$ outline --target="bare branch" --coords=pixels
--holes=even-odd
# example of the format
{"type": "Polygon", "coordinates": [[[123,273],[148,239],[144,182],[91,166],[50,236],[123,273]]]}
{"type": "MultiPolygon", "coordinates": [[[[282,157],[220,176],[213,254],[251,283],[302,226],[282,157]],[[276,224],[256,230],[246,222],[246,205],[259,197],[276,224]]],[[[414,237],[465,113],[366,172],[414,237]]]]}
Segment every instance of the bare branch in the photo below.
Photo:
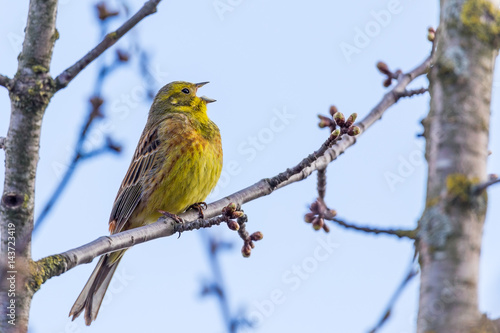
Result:
{"type": "Polygon", "coordinates": [[[379,234],[393,235],[399,238],[403,238],[416,239],[417,230],[397,229],[383,229],[367,227],[364,227],[349,223],[335,217],[329,217],[324,215],[323,218],[330,221],[334,222],[343,227],[349,229],[351,229],[368,233],[379,234]]]}
{"type": "Polygon", "coordinates": [[[121,147],[112,141],[111,137],[107,137],[105,142],[101,146],[90,151],[85,151],[83,147],[85,141],[88,136],[89,130],[94,123],[99,119],[105,118],[101,108],[103,103],[103,99],[97,96],[90,98],[91,108],[83,125],[74,149],[74,155],[70,164],[56,187],[49,198],[47,202],[43,207],[37,219],[32,232],[32,236],[35,236],[45,222],[47,217],[53,208],[65,189],[77,168],[83,160],[92,158],[108,152],[118,153],[121,151],[121,147]]]}
{"type": "Polygon", "coordinates": [[[209,261],[209,265],[212,273],[210,280],[203,283],[201,294],[202,297],[213,296],[217,299],[223,319],[227,328],[227,333],[236,333],[245,327],[252,328],[252,322],[243,315],[238,315],[234,314],[229,302],[228,291],[223,277],[220,256],[221,252],[232,248],[232,244],[224,241],[217,240],[213,237],[209,236],[207,232],[202,232],[201,234],[207,249],[203,252],[207,253],[209,261]]]}
{"type": "Polygon", "coordinates": [[[0,74],[0,86],[4,86],[4,87],[8,88],[11,82],[11,79],[6,76],[0,74]]]}
{"type": "Polygon", "coordinates": [[[424,94],[424,93],[428,92],[428,88],[418,88],[420,89],[405,90],[402,94],[401,92],[400,97],[412,97],[416,95],[424,94]]]}
{"type": "MultiPolygon", "coordinates": [[[[186,221],[185,226],[176,227],[173,219],[162,216],[155,223],[109,236],[99,238],[90,243],[69,251],[42,259],[37,262],[38,267],[44,267],[44,276],[38,280],[44,282],[51,277],[59,275],[78,265],[91,262],[94,258],[100,255],[122,249],[157,238],[170,236],[180,229],[197,225],[201,227],[209,227],[219,220],[197,220],[199,211],[189,210],[179,216],[186,221]],[[50,265],[53,261],[57,264],[50,265]]],[[[234,202],[238,206],[256,199],[270,194],[277,189],[301,180],[310,175],[314,170],[323,169],[332,161],[355,142],[355,138],[345,135],[343,139],[329,148],[332,142],[338,140],[331,135],[323,144],[319,150],[304,159],[296,166],[281,173],[275,177],[263,179],[255,184],[223,198],[209,205],[204,211],[205,218],[209,219],[221,214],[223,208],[234,202]]],[[[406,89],[407,85],[417,77],[426,73],[430,67],[431,61],[430,56],[419,66],[408,74],[401,74],[397,85],[384,96],[382,100],[358,125],[362,130],[361,134],[369,128],[376,120],[380,119],[383,113],[399,99],[398,94],[406,89]]]]}
{"type": "Polygon", "coordinates": [[[500,182],[500,178],[496,175],[490,175],[490,179],[488,181],[478,184],[475,186],[473,186],[472,191],[473,195],[479,195],[490,186],[500,182]]]}
{"type": "Polygon", "coordinates": [[[148,0],[140,10],[115,31],[109,34],[93,49],[73,65],[57,76],[55,80],[56,86],[56,91],[66,87],[69,83],[72,80],[88,65],[105,51],[113,45],[124,35],[144,18],[156,12],[157,5],[162,0],[148,0]]]}
{"type": "Polygon", "coordinates": [[[368,332],[370,333],[374,333],[378,331],[387,321],[392,313],[392,310],[395,304],[407,285],[418,273],[418,269],[415,264],[413,259],[409,270],[407,274],[402,281],[391,298],[387,307],[378,323],[377,323],[373,329],[368,332]]]}
{"type": "MultiPolygon", "coordinates": [[[[405,238],[416,239],[417,235],[417,230],[397,229],[387,229],[375,228],[364,226],[360,226],[355,224],[349,223],[337,218],[337,211],[328,207],[323,198],[320,197],[310,205],[310,212],[305,215],[304,219],[306,223],[312,223],[313,229],[318,230],[322,229],[326,232],[330,231],[329,227],[324,222],[324,220],[329,220],[345,228],[360,231],[367,233],[392,235],[401,238],[405,238]]],[[[318,172],[318,178],[320,178],[319,174],[318,172]]]]}
{"type": "MultiPolygon", "coordinates": [[[[408,73],[399,75],[398,82],[389,92],[385,94],[381,101],[377,104],[363,120],[356,124],[360,128],[361,132],[360,135],[381,118],[385,111],[399,100],[409,84],[416,78],[427,73],[431,65],[433,55],[432,54],[420,65],[408,73]]],[[[292,183],[306,178],[315,170],[325,168],[328,164],[334,160],[348,148],[356,142],[357,138],[353,137],[344,136],[343,139],[327,150],[325,154],[319,158],[309,166],[303,169],[298,173],[291,176],[286,180],[277,185],[277,189],[283,187],[292,183]]]]}

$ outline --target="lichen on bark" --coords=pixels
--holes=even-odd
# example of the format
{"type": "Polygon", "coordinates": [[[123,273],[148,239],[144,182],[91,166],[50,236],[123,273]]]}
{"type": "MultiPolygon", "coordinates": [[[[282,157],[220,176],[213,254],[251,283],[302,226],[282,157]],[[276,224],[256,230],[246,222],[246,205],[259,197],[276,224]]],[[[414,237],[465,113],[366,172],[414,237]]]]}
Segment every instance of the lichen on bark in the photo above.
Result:
{"type": "Polygon", "coordinates": [[[465,33],[471,34],[475,36],[480,40],[486,43],[493,45],[497,48],[500,46],[500,10],[494,6],[493,2],[486,0],[469,0],[464,3],[460,17],[463,27],[465,33]]]}

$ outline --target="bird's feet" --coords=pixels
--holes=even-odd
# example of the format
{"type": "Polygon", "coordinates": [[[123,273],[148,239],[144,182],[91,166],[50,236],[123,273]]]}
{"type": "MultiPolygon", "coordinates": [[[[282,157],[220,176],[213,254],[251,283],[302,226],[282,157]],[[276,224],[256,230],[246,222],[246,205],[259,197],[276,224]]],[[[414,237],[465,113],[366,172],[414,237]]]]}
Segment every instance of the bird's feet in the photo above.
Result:
{"type": "Polygon", "coordinates": [[[198,211],[199,217],[200,219],[204,219],[204,216],[203,209],[207,209],[208,206],[207,206],[206,202],[199,202],[190,206],[189,209],[194,209],[198,211]]]}
{"type": "Polygon", "coordinates": [[[167,212],[162,210],[158,210],[158,212],[167,217],[171,218],[178,223],[184,223],[184,220],[180,217],[178,215],[167,212]]]}

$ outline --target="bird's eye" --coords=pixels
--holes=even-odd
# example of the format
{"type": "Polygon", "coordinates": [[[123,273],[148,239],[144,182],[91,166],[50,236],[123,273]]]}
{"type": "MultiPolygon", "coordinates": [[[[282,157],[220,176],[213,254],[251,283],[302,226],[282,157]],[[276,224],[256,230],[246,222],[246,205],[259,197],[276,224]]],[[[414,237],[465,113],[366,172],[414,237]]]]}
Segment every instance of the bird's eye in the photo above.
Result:
{"type": "Polygon", "coordinates": [[[183,88],[185,89],[182,89],[182,92],[186,94],[189,94],[190,92],[191,91],[187,88],[183,88]]]}

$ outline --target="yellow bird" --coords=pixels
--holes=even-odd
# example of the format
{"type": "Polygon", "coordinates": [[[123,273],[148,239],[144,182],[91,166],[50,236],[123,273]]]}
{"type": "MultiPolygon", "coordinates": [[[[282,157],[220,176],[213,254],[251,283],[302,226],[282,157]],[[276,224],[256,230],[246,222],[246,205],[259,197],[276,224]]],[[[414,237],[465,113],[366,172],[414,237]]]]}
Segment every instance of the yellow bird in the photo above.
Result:
{"type": "MultiPolygon", "coordinates": [[[[160,210],[175,214],[179,214],[203,201],[215,186],[221,174],[223,156],[219,129],[208,117],[206,104],[216,101],[204,96],[200,97],[196,95],[197,90],[208,82],[194,84],[175,80],[159,90],[150,109],[147,122],[139,141],[130,165],[116,197],[109,220],[109,231],[113,234],[155,222],[161,215],[160,210]]],[[[112,277],[126,249],[102,256],[85,286],[70,311],[73,320],[85,311],[84,317],[87,326],[96,318],[101,304],[112,277]]]]}

